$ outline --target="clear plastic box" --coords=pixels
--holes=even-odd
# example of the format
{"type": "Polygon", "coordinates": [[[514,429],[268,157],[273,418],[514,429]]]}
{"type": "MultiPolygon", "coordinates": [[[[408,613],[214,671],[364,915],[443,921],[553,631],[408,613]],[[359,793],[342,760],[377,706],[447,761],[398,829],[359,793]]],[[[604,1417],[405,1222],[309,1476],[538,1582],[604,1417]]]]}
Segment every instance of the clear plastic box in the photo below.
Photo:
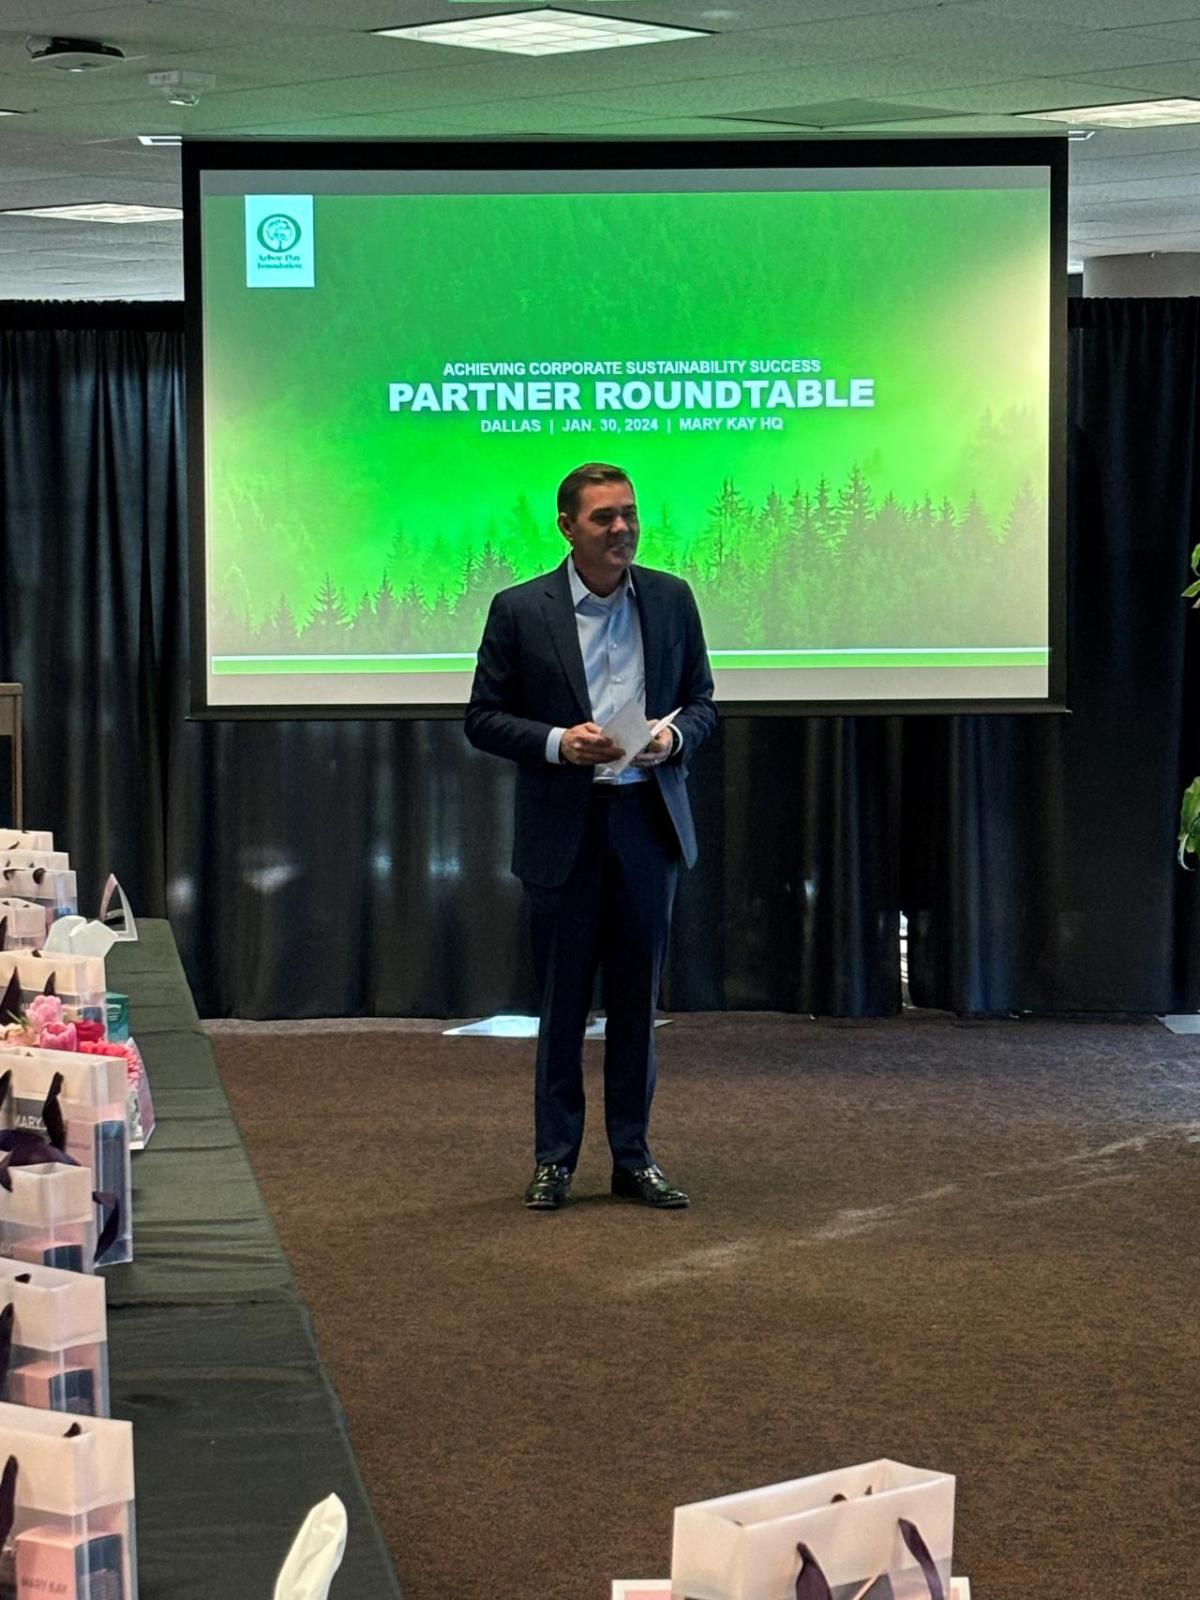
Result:
{"type": "Polygon", "coordinates": [[[61,1416],[51,1412],[0,1403],[0,1462],[16,1462],[14,1512],[11,1540],[0,1560],[0,1592],[38,1600],[137,1600],[132,1426],[126,1422],[80,1416],[66,1437],[61,1416]]]}
{"type": "Polygon", "coordinates": [[[4,927],[4,936],[0,949],[11,950],[27,950],[37,948],[44,942],[47,930],[44,907],[36,902],[16,897],[0,897],[0,922],[4,927]]]}
{"type": "Polygon", "coordinates": [[[36,903],[43,908],[47,933],[59,917],[77,914],[78,902],[76,875],[73,871],[50,872],[45,869],[25,870],[4,866],[0,858],[0,891],[36,903]]]}
{"type": "Polygon", "coordinates": [[[33,1265],[86,1273],[94,1271],[97,1234],[95,1206],[92,1197],[92,1174],[87,1167],[50,1163],[10,1168],[7,1174],[13,1185],[11,1192],[0,1186],[0,1255],[33,1265]]]}
{"type": "Polygon", "coordinates": [[[107,987],[104,961],[101,957],[31,951],[0,951],[0,988],[8,984],[14,971],[18,973],[24,1005],[44,992],[53,978],[53,992],[82,1018],[107,1025],[107,987]]]}
{"type": "Polygon", "coordinates": [[[7,1377],[0,1399],[13,1403],[75,1414],[108,1417],[110,1406],[107,1342],[105,1281],[100,1277],[28,1265],[17,1261],[0,1259],[0,1301],[12,1306],[12,1341],[7,1377]]]}
{"type": "MultiPolygon", "coordinates": [[[[0,1072],[11,1071],[10,1091],[0,1106],[0,1125],[47,1133],[42,1111],[56,1074],[64,1078],[58,1102],[66,1128],[66,1152],[92,1173],[92,1190],[115,1196],[119,1209],[116,1235],[97,1260],[97,1266],[124,1263],[133,1260],[133,1243],[127,1063],[121,1058],[18,1046],[0,1049],[0,1072]]],[[[107,1213],[104,1205],[97,1204],[96,1229],[102,1230],[107,1213]]]]}

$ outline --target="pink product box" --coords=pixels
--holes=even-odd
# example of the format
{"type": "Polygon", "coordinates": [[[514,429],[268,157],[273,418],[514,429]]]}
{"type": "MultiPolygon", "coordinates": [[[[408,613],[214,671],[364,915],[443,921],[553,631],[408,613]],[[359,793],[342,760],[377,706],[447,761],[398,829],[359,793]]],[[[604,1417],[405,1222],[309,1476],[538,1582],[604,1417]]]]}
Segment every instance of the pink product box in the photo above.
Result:
{"type": "Polygon", "coordinates": [[[0,1460],[16,1458],[15,1503],[11,1551],[0,1566],[0,1598],[25,1600],[137,1600],[132,1431],[129,1423],[77,1416],[68,1436],[61,1416],[51,1412],[0,1403],[0,1460]]]}
{"type": "Polygon", "coordinates": [[[105,1415],[106,1411],[98,1409],[99,1364],[95,1357],[101,1347],[95,1346],[89,1351],[63,1352],[60,1358],[28,1359],[27,1353],[21,1358],[15,1352],[8,1376],[6,1399],[11,1403],[80,1415],[105,1415]]]}
{"type": "Polygon", "coordinates": [[[21,1600],[119,1600],[125,1600],[129,1593],[126,1572],[126,1540],[123,1534],[74,1530],[50,1524],[32,1528],[16,1537],[14,1561],[15,1595],[21,1600]]]}

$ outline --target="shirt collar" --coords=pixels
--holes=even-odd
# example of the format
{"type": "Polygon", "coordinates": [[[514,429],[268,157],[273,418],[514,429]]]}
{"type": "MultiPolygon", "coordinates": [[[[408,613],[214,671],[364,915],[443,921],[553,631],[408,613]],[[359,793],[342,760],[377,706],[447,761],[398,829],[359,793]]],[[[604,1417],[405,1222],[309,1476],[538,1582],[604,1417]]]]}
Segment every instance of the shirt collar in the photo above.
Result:
{"type": "Polygon", "coordinates": [[[610,596],[604,597],[597,595],[586,586],[579,574],[572,556],[568,555],[566,562],[573,607],[576,611],[584,601],[589,599],[601,606],[614,608],[628,596],[634,596],[634,588],[631,570],[626,569],[617,587],[610,596]]]}

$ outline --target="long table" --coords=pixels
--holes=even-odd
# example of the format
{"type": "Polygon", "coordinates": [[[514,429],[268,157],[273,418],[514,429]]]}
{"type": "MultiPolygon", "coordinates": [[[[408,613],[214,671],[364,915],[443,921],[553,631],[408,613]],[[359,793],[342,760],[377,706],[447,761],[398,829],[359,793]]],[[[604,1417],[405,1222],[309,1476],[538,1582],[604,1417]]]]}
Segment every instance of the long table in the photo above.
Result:
{"type": "Polygon", "coordinates": [[[333,1491],[345,1502],[349,1520],[348,1550],[330,1600],[401,1600],[401,1591],[361,1481],[340,1409],[318,1356],[308,1318],[249,1164],[166,921],[139,922],[140,942],[115,946],[108,958],[109,987],[129,995],[133,1030],[150,1075],[159,1123],[151,1142],[133,1161],[134,1263],[106,1269],[113,1415],[134,1421],[140,1600],[271,1600],[277,1570],[307,1509],[333,1491]]]}

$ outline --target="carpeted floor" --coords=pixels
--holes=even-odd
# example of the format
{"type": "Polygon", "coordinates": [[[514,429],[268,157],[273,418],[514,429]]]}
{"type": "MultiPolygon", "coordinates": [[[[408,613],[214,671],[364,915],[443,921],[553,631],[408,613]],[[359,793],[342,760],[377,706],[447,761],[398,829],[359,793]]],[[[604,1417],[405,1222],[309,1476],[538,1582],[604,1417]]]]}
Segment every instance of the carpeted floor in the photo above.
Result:
{"type": "Polygon", "coordinates": [[[1154,1023],[961,1023],[926,1016],[857,1024],[726,1014],[682,1017],[661,1032],[655,1151],[670,1176],[692,1191],[691,1211],[658,1215],[608,1197],[596,1046],[589,1046],[595,1110],[571,1205],[560,1214],[530,1215],[518,1203],[529,1169],[530,1045],[440,1037],[431,1026],[213,1025],[217,1060],[349,1421],[360,1464],[409,1600],[607,1600],[611,1578],[668,1575],[673,1505],[885,1455],[958,1474],[955,1570],[971,1575],[977,1600],[1180,1600],[1193,1593],[1200,1554],[1200,1456],[1197,1199],[1200,1182],[1200,1040],[1174,1037],[1154,1023]]]}

